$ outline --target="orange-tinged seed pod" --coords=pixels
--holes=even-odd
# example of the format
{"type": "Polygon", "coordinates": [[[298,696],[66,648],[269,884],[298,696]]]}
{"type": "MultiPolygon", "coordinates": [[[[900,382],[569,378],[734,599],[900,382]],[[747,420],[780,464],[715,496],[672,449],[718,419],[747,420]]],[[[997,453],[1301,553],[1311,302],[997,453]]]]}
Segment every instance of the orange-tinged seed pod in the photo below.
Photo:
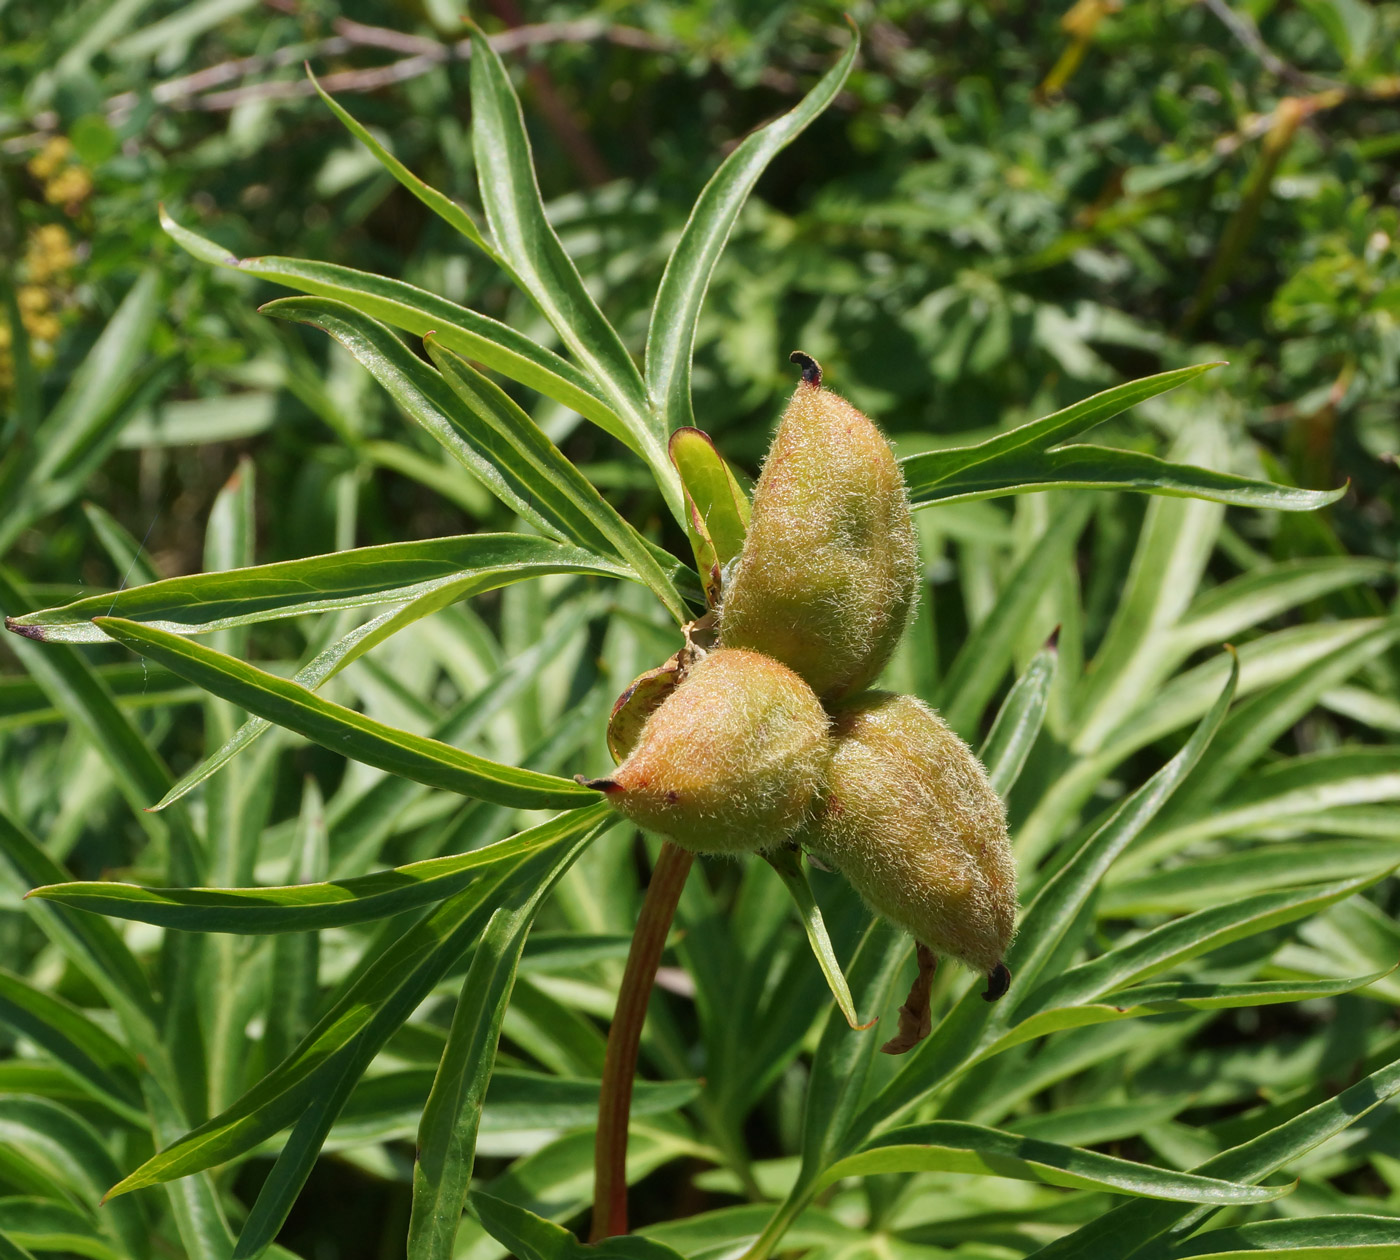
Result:
{"type": "Polygon", "coordinates": [[[833,753],[828,767],[826,795],[796,839],[841,871],[872,908],[938,953],[953,957],[989,977],[988,998],[1000,997],[1010,979],[1002,960],[1015,928],[1016,874],[1007,834],[1004,806],[975,755],[931,709],[912,697],[870,691],[847,701],[833,711],[833,753]]]}
{"type": "Polygon", "coordinates": [[[632,752],[609,778],[590,781],[628,818],[694,852],[726,853],[759,851],[780,844],[802,822],[818,789],[829,748],[826,716],[812,689],[784,665],[751,651],[716,649],[697,661],[649,717],[632,752]]]}
{"type": "Polygon", "coordinates": [[[902,477],[888,442],[862,412],[821,385],[821,367],[798,351],[792,358],[803,365],[803,378],[781,420],[754,493],[750,526],[741,555],[723,593],[719,639],[724,646],[746,648],[770,655],[800,673],[823,699],[831,700],[867,687],[891,656],[912,615],[918,586],[918,562],[915,530],[902,477]]]}

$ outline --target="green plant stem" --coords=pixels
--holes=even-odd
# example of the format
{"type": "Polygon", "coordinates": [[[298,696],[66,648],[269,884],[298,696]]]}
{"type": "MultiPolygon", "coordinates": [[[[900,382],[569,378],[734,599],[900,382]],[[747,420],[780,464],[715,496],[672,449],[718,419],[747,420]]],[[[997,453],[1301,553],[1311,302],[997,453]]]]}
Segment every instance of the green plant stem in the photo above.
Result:
{"type": "Polygon", "coordinates": [[[800,1181],[790,1192],[787,1198],[770,1219],[762,1232],[748,1251],[743,1255],[742,1260],[767,1260],[783,1237],[795,1221],[812,1197],[809,1186],[800,1181]]]}
{"type": "Polygon", "coordinates": [[[1186,335],[1206,313],[1216,292],[1233,274],[1245,252],[1259,220],[1262,208],[1269,195],[1277,168],[1292,142],[1298,127],[1315,108],[1305,99],[1290,97],[1280,102],[1275,111],[1275,121],[1263,141],[1259,157],[1250,175],[1239,205],[1223,231],[1216,253],[1181,324],[1180,332],[1186,335]]]}
{"type": "Polygon", "coordinates": [[[630,1108],[641,1034],[657,969],[692,860],[691,853],[665,841],[653,870],[633,936],[607,1041],[601,1084],[595,1154],[595,1190],[590,1242],[628,1233],[626,1161],[630,1108]]]}

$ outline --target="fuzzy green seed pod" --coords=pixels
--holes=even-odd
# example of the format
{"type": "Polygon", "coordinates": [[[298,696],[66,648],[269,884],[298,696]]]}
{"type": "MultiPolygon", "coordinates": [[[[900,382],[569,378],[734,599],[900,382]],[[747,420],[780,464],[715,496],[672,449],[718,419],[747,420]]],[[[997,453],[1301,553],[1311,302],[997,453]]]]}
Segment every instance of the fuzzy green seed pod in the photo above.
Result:
{"type": "Polygon", "coordinates": [[[722,595],[720,643],[762,652],[792,667],[827,701],[868,687],[892,654],[912,615],[919,580],[916,536],[905,487],[891,447],[873,424],[851,404],[822,386],[820,366],[799,351],[791,357],[803,365],[803,377],[780,422],[754,492],[751,521],[742,552],[722,595]]]}
{"type": "Polygon", "coordinates": [[[700,658],[649,716],[630,755],[610,777],[587,783],[605,793],[613,806],[637,824],[695,852],[728,853],[760,851],[778,845],[801,824],[818,789],[829,750],[828,720],[812,689],[784,665],[751,651],[717,649],[700,658]]]}
{"type": "Polygon", "coordinates": [[[988,1000],[1002,995],[1011,978],[1002,961],[1015,929],[1016,874],[1007,834],[1004,806],[977,758],[936,713],[913,697],[870,691],[838,706],[833,713],[833,754],[827,770],[827,794],[796,840],[840,870],[873,909],[939,954],[951,956],[989,977],[988,1000]]]}

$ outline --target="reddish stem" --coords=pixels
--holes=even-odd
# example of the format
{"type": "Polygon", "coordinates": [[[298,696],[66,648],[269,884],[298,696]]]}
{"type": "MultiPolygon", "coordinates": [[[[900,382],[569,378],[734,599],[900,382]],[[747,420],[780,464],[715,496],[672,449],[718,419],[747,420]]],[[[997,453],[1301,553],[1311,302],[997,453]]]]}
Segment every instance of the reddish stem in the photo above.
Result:
{"type": "Polygon", "coordinates": [[[607,1041],[601,1086],[595,1152],[595,1190],[590,1242],[628,1232],[626,1161],[630,1108],[641,1034],[656,974],[693,855],[669,842],[664,842],[649,883],[632,940],[607,1041]]]}

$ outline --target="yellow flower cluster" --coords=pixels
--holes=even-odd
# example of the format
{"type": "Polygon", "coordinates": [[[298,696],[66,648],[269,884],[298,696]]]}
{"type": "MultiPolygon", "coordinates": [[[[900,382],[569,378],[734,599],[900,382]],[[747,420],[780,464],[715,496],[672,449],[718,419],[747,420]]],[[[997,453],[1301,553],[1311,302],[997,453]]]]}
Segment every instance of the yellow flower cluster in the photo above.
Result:
{"type": "MultiPolygon", "coordinates": [[[[58,311],[72,288],[72,273],[77,261],[76,251],[66,228],[59,224],[47,224],[34,228],[28,235],[25,253],[15,276],[21,281],[15,289],[16,305],[34,357],[40,363],[50,360],[61,329],[58,311]]],[[[0,318],[0,391],[8,391],[13,383],[12,330],[9,320],[0,318]]]]}
{"type": "Polygon", "coordinates": [[[49,140],[38,154],[29,161],[28,170],[42,185],[44,198],[49,204],[65,207],[70,215],[93,191],[93,179],[87,168],[80,163],[69,140],[60,136],[49,140]]]}

